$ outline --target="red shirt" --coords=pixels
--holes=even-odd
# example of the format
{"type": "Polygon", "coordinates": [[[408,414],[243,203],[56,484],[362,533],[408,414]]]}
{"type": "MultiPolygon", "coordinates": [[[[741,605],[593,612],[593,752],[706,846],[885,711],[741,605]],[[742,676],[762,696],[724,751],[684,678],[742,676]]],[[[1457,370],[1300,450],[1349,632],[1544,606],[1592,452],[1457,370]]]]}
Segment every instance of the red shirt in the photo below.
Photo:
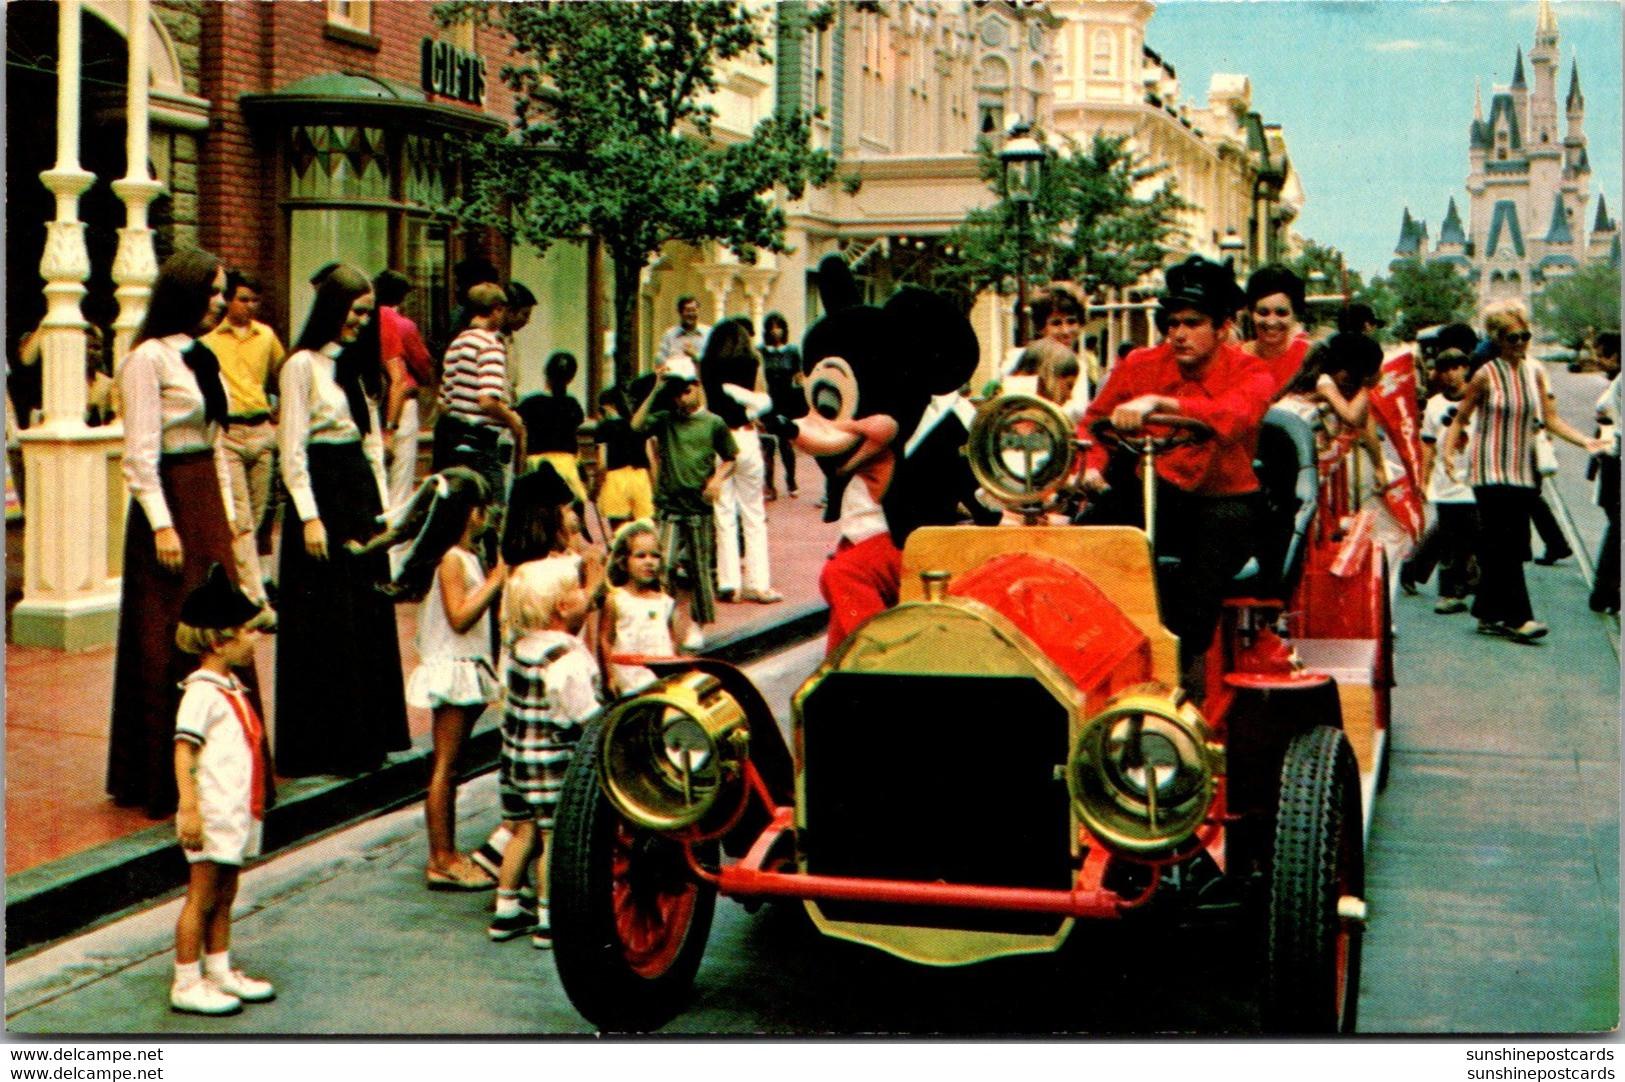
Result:
{"type": "MultiPolygon", "coordinates": [[[[1260,358],[1272,374],[1275,384],[1273,397],[1278,398],[1302,368],[1311,344],[1309,338],[1300,331],[1292,339],[1285,350],[1275,358],[1260,358]]],[[[1257,342],[1249,342],[1243,348],[1255,355],[1257,342]]]]}
{"type": "Polygon", "coordinates": [[[1085,458],[1085,466],[1103,471],[1107,461],[1108,447],[1090,433],[1090,426],[1099,418],[1109,418],[1115,407],[1146,393],[1177,399],[1180,414],[1206,423],[1214,429],[1213,439],[1177,448],[1157,457],[1157,475],[1182,490],[1207,495],[1234,495],[1256,491],[1259,486],[1252,467],[1260,423],[1272,399],[1275,380],[1266,363],[1232,343],[1221,342],[1198,372],[1189,374],[1182,370],[1167,344],[1137,349],[1114,366],[1080,422],[1078,437],[1094,441],[1085,458]]]}
{"type": "Polygon", "coordinates": [[[415,322],[392,307],[380,306],[378,310],[380,347],[383,366],[392,382],[403,382],[409,392],[432,381],[432,362],[415,322]]]}

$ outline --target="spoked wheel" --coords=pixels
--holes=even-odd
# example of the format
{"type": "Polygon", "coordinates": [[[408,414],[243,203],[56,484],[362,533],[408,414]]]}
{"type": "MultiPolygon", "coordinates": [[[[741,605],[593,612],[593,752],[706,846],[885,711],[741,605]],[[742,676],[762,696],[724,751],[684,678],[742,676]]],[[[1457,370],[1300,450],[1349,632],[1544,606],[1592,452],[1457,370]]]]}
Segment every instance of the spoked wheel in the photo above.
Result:
{"type": "Polygon", "coordinates": [[[1273,857],[1268,918],[1268,964],[1264,994],[1264,1024],[1266,1031],[1293,1033],[1346,1033],[1355,1030],[1363,927],[1365,913],[1362,826],[1357,766],[1351,748],[1341,732],[1323,725],[1293,739],[1285,755],[1273,857]]]}
{"type": "MultiPolygon", "coordinates": [[[[551,867],[551,907],[554,947],[560,980],[574,1007],[599,1029],[611,1031],[642,1031],[658,1028],[677,1014],[690,992],[705,947],[714,911],[716,889],[692,878],[680,844],[623,819],[603,794],[599,784],[602,724],[592,723],[577,747],[561,793],[551,867]]],[[[712,842],[699,853],[701,861],[714,866],[718,855],[712,842]]]]}

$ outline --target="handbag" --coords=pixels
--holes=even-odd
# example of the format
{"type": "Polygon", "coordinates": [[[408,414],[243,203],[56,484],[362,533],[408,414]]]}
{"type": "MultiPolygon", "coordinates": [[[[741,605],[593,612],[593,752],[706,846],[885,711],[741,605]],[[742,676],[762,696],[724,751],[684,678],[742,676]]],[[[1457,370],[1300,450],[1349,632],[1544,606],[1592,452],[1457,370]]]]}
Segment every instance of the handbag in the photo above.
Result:
{"type": "MultiPolygon", "coordinates": [[[[1532,455],[1536,471],[1540,476],[1549,477],[1558,473],[1559,466],[1554,442],[1550,433],[1542,423],[1538,422],[1532,441],[1532,455]]],[[[1527,364],[1524,369],[1531,396],[1537,404],[1544,404],[1547,392],[1542,374],[1535,369],[1532,364],[1527,364]]]]}
{"type": "Polygon", "coordinates": [[[1537,472],[1542,476],[1552,476],[1558,473],[1559,465],[1553,439],[1547,430],[1542,428],[1536,432],[1533,443],[1533,455],[1537,472]]]}

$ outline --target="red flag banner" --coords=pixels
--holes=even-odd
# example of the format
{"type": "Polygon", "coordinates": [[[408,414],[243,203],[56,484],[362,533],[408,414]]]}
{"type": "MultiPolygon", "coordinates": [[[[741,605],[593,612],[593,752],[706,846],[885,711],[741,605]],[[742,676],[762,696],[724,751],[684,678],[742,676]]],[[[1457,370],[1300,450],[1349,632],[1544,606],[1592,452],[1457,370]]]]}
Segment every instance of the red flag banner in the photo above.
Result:
{"type": "Polygon", "coordinates": [[[1421,535],[1424,516],[1421,494],[1426,479],[1421,475],[1422,452],[1420,440],[1420,414],[1413,352],[1406,350],[1386,358],[1381,367],[1378,382],[1370,394],[1372,410],[1398,455],[1408,477],[1391,485],[1383,492],[1383,499],[1398,520],[1416,540],[1421,535]]]}

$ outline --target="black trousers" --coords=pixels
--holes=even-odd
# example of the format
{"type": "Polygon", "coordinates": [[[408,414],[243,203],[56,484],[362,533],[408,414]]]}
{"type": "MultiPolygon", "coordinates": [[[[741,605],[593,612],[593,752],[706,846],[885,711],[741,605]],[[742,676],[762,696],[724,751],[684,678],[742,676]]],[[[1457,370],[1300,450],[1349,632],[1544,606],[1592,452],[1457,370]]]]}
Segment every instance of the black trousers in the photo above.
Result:
{"type": "Polygon", "coordinates": [[[766,484],[769,489],[775,488],[774,478],[775,474],[774,460],[776,451],[782,458],[785,478],[788,492],[795,493],[797,490],[795,453],[789,441],[782,435],[763,436],[762,445],[766,476],[766,484]]]}
{"type": "Polygon", "coordinates": [[[1434,503],[1435,519],[1412,555],[1402,566],[1402,579],[1414,584],[1426,583],[1437,565],[1439,575],[1438,590],[1440,598],[1465,598],[1469,593],[1469,564],[1474,552],[1477,532],[1477,517],[1474,503],[1434,503]]]}
{"type": "MultiPolygon", "coordinates": [[[[1179,637],[1182,670],[1207,650],[1235,576],[1255,554],[1259,494],[1212,496],[1190,493],[1158,479],[1154,545],[1160,606],[1164,624],[1179,637]]],[[[1114,471],[1112,490],[1095,500],[1079,522],[1095,525],[1144,525],[1143,490],[1139,480],[1114,471]]]]}
{"type": "Polygon", "coordinates": [[[1534,618],[1522,567],[1531,557],[1530,534],[1533,505],[1541,500],[1538,491],[1531,487],[1504,485],[1481,485],[1474,488],[1478,519],[1477,554],[1480,574],[1479,587],[1471,612],[1480,620],[1517,627],[1534,618]]]}
{"type": "Polygon", "coordinates": [[[1594,583],[1589,603],[1594,611],[1619,611],[1621,595],[1619,535],[1621,462],[1616,456],[1598,456],[1598,501],[1608,520],[1597,557],[1594,583]]]}

